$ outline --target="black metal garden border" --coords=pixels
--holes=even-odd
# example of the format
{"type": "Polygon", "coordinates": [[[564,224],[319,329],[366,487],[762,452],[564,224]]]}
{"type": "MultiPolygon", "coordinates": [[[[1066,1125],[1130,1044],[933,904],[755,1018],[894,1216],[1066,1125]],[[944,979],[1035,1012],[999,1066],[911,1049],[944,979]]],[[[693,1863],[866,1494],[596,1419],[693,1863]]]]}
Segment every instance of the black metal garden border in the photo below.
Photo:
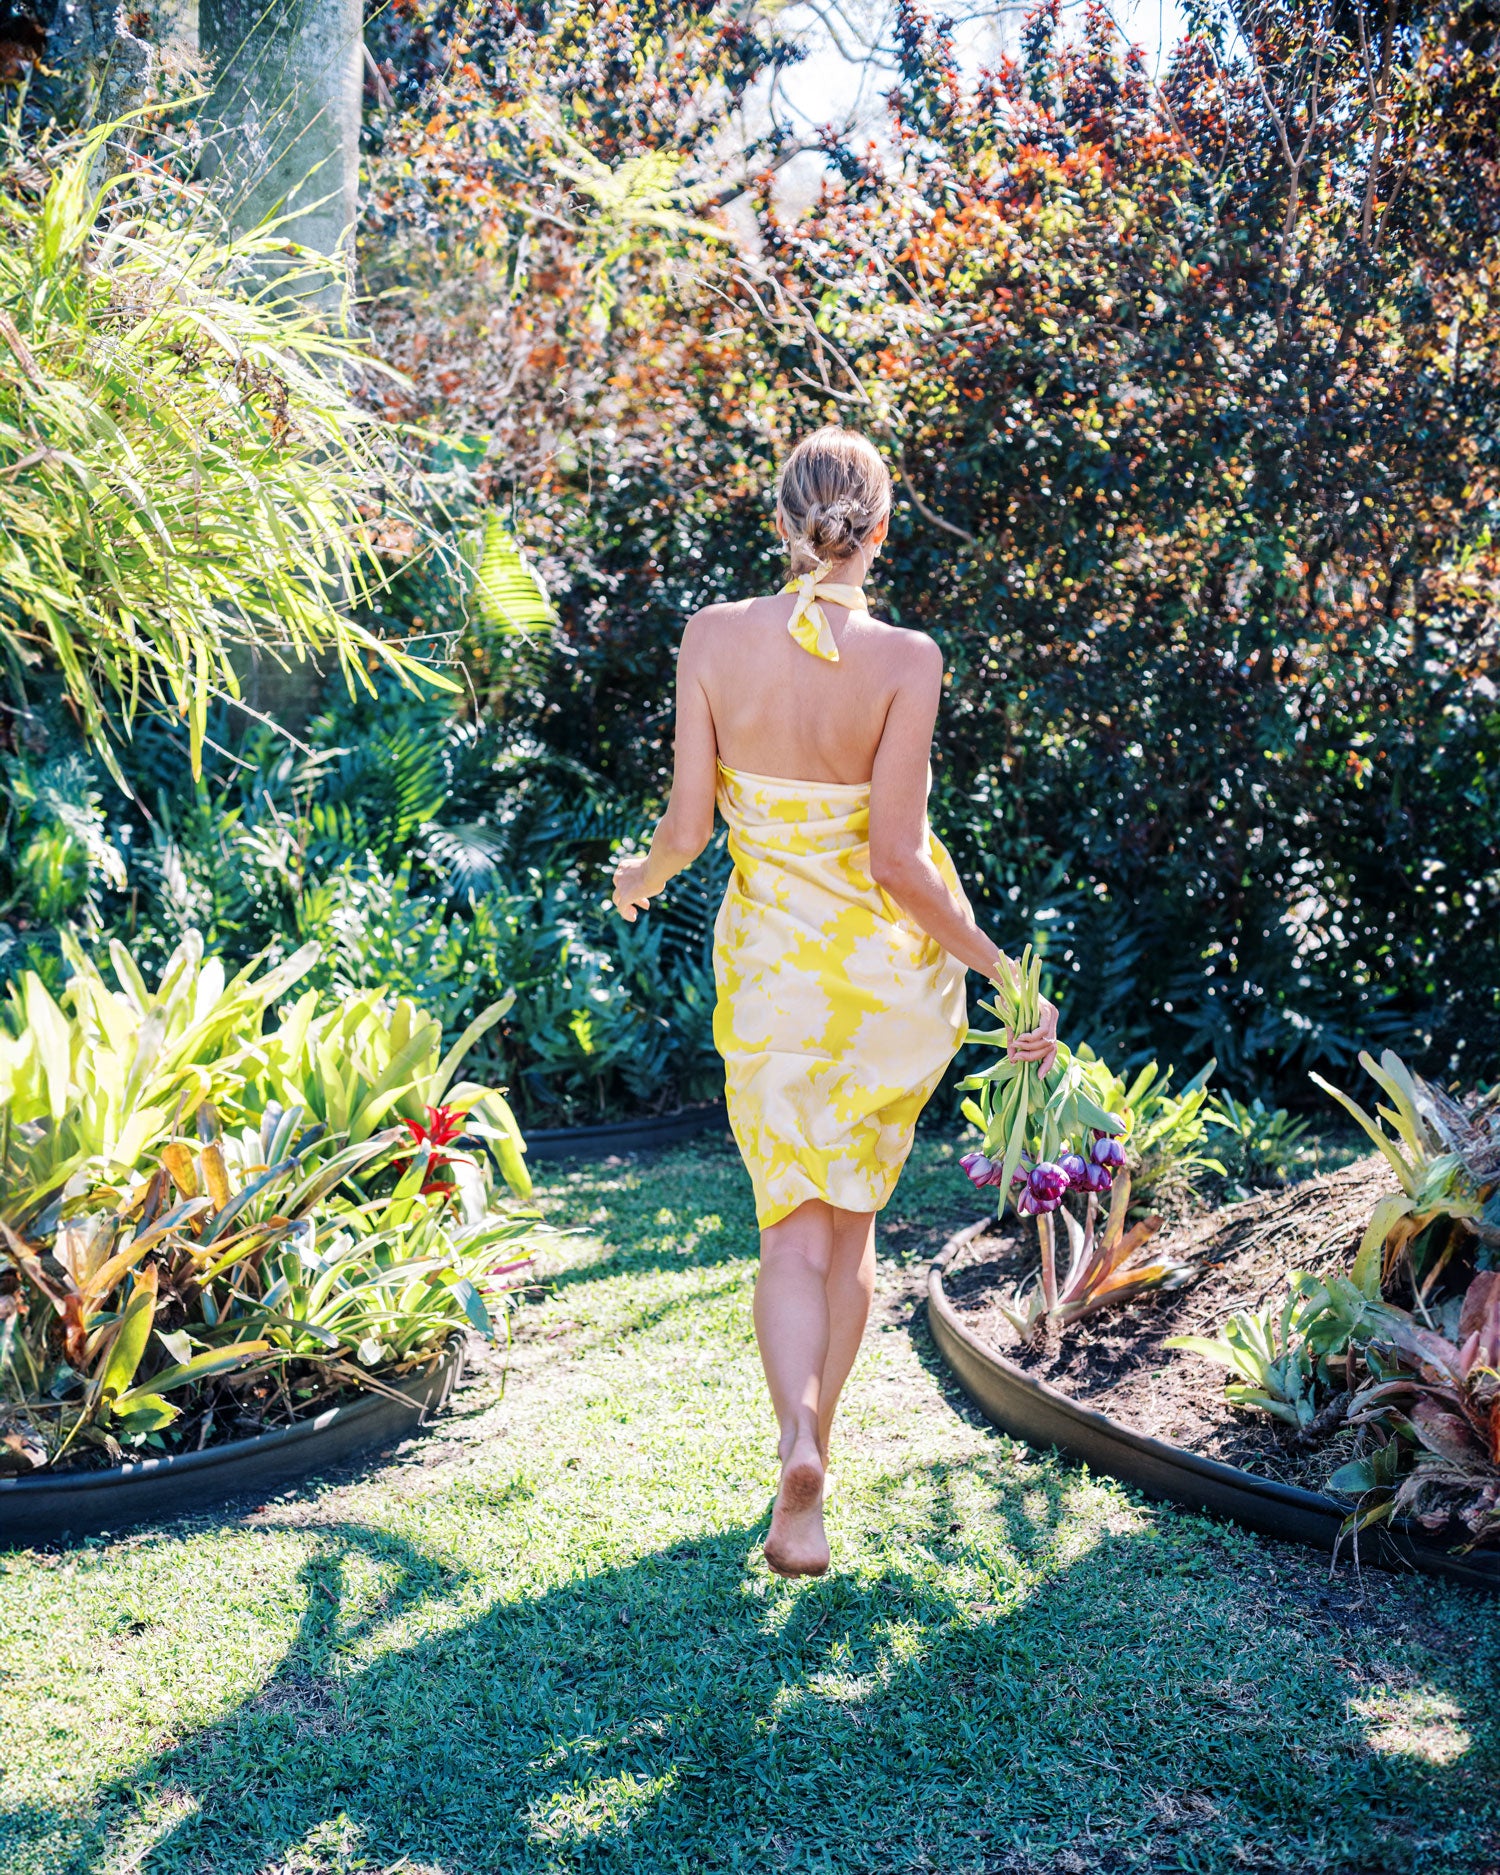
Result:
{"type": "Polygon", "coordinates": [[[684,1107],[668,1114],[580,1127],[526,1130],[527,1156],[534,1161],[549,1161],[606,1156],[663,1147],[694,1137],[713,1128],[727,1129],[727,1114],[723,1101],[684,1107]]]}
{"type": "MultiPolygon", "coordinates": [[[[951,1259],[992,1221],[987,1219],[952,1236],[928,1268],[928,1320],[940,1354],[966,1395],[997,1428],[1040,1449],[1052,1448],[1134,1486],[1149,1496],[1230,1519],[1259,1533],[1331,1553],[1339,1547],[1339,1532],[1351,1506],[1330,1496],[1261,1477],[1131,1429],[1023,1371],[973,1334],[963,1323],[944,1290],[943,1273],[951,1259]]],[[[1458,1556],[1413,1525],[1374,1526],[1358,1536],[1359,1559],[1395,1569],[1410,1568],[1490,1592],[1500,1592],[1500,1557],[1490,1552],[1458,1556]]]]}
{"type": "Polygon", "coordinates": [[[0,1547],[14,1547],[121,1530],[150,1521],[196,1512],[230,1497],[252,1494],[262,1497],[351,1458],[409,1435],[445,1406],[463,1369],[463,1345],[456,1340],[435,1364],[392,1385],[401,1398],[373,1393],[333,1406],[295,1425],[189,1453],[147,1458],[111,1469],[0,1479],[0,1547]]]}

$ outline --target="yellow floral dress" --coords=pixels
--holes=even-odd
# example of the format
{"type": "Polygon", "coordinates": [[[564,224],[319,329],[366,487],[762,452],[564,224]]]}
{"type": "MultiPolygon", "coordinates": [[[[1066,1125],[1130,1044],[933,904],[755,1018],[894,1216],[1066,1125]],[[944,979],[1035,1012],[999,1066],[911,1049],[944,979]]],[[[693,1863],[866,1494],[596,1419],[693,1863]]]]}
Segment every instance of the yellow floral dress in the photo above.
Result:
{"type": "MultiPolygon", "coordinates": [[[[814,1197],[851,1211],[878,1211],[889,1200],[911,1146],[915,1122],[966,1034],[965,968],[915,924],[874,883],[869,874],[869,786],[779,780],[719,764],[717,797],[735,867],[715,927],[715,1044],[725,1063],[729,1119],[754,1187],[758,1224],[768,1228],[814,1197]]],[[[844,589],[821,584],[807,592],[788,629],[814,655],[825,655],[795,628],[809,612],[819,640],[826,631],[815,597],[850,603],[844,589]]],[[[949,855],[929,832],[931,858],[952,890],[962,896],[949,855]]]]}

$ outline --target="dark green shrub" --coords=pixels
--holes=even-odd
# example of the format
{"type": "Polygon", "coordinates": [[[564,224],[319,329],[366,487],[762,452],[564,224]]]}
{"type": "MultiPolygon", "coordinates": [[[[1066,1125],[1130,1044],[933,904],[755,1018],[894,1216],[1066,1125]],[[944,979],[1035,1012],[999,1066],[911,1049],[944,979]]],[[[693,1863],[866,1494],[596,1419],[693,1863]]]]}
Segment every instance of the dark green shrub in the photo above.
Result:
{"type": "Polygon", "coordinates": [[[836,149],[839,178],[805,217],[786,224],[763,201],[757,276],[722,269],[711,290],[680,295],[615,372],[596,447],[530,493],[530,533],[545,548],[568,655],[544,674],[535,720],[541,738],[579,754],[627,796],[659,796],[665,782],[671,646],[694,606],[779,579],[767,499],[776,455],[797,432],[834,415],[872,430],[899,469],[892,542],[878,569],[887,613],[939,638],[951,679],[937,750],[934,817],[1001,940],[1042,944],[1069,1033],[1097,1035],[1119,1057],[1219,1058],[1225,1078],[1248,1091],[1301,1090],[1304,1069],[1398,1037],[1445,1071],[1500,1044],[1500,728],[1492,602],[1500,479],[1500,333],[1484,288],[1500,229],[1493,168],[1471,157],[1492,138],[1497,51],[1481,7],[1365,19],[1385,70],[1377,142],[1353,12],[1332,23],[1285,4],[1211,9],[1156,93],[1095,11],[1080,43],[1064,43],[1056,7],[1033,14],[1021,60],[975,88],[961,81],[942,32],[905,5],[891,150],[836,149]],[[1293,190],[1272,111],[1306,122],[1309,34],[1326,29],[1324,110],[1293,190]],[[1296,274],[1282,253],[1290,201],[1296,274]]]}

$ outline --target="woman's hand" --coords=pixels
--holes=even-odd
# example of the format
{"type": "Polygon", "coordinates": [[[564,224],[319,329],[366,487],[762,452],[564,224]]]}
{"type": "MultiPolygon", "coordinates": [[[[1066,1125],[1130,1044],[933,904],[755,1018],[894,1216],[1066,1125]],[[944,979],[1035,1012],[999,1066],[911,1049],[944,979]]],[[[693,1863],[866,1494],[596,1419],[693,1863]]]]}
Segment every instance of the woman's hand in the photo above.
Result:
{"type": "Polygon", "coordinates": [[[646,889],[645,882],[649,861],[649,854],[638,854],[621,859],[614,870],[612,895],[614,907],[626,922],[633,923],[640,911],[648,907],[652,895],[646,889]]]}
{"type": "Polygon", "coordinates": [[[1013,1062],[1035,1061],[1044,1076],[1050,1072],[1055,1062],[1058,1048],[1057,1037],[1058,1009],[1044,996],[1040,1001],[1040,1022],[1038,1027],[1018,1036],[1012,1036],[1007,1043],[1007,1059],[1013,1062]]]}

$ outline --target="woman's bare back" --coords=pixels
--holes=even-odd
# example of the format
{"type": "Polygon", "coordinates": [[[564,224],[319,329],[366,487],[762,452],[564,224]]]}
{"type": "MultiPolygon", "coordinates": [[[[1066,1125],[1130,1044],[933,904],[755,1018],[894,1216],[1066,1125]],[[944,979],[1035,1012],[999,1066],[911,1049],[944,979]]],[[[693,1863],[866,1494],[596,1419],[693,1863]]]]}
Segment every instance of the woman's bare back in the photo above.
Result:
{"type": "Polygon", "coordinates": [[[892,700],[922,654],[934,655],[930,640],[825,600],[820,601],[840,651],[837,663],[810,656],[788,632],[794,596],[782,594],[707,607],[692,620],[693,663],[712,715],[719,759],[729,768],[799,780],[853,784],[869,782],[892,700]]]}

